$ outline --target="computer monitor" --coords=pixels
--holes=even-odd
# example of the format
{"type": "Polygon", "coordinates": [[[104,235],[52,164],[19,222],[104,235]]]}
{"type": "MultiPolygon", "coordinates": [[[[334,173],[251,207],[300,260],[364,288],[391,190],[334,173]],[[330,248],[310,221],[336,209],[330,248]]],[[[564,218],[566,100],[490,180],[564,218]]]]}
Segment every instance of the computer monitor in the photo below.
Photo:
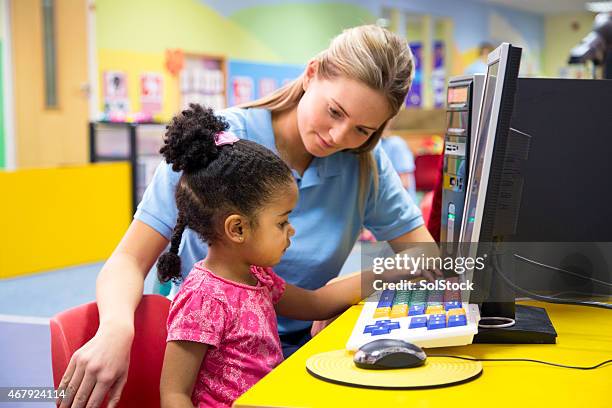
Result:
{"type": "Polygon", "coordinates": [[[470,296],[470,303],[479,303],[481,307],[481,320],[479,332],[473,342],[526,342],[551,343],[555,341],[556,334],[544,309],[536,308],[517,307],[514,301],[516,293],[496,274],[495,263],[497,247],[501,242],[511,241],[516,229],[522,186],[521,166],[528,154],[530,136],[510,127],[517,85],[521,54],[521,49],[504,42],[488,55],[488,65],[476,133],[476,139],[466,193],[464,214],[461,226],[459,256],[487,259],[485,268],[477,271],[472,269],[467,272],[475,287],[470,296]]]}
{"type": "Polygon", "coordinates": [[[489,54],[487,63],[488,67],[483,91],[482,104],[480,110],[476,133],[476,144],[474,148],[473,166],[471,166],[468,181],[465,216],[462,221],[460,241],[465,243],[492,242],[495,212],[489,208],[485,217],[485,205],[491,206],[494,202],[499,191],[500,173],[506,151],[506,147],[514,103],[514,99],[522,49],[504,43],[489,54]]]}

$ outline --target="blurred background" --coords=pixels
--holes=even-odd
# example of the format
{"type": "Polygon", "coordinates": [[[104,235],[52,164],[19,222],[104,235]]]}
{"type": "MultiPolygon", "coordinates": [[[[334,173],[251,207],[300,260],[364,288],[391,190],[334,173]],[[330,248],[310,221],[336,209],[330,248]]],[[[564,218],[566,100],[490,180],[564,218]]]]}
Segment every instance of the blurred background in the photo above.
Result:
{"type": "MultiPolygon", "coordinates": [[[[130,223],[135,208],[160,159],[158,152],[166,121],[191,101],[220,109],[264,96],[299,75],[309,58],[327,47],[330,39],[348,27],[369,23],[383,25],[407,38],[418,65],[411,92],[390,133],[400,137],[409,149],[403,157],[407,162],[415,199],[419,203],[433,186],[431,163],[442,151],[445,114],[446,83],[451,76],[484,71],[483,56],[504,40],[522,48],[521,76],[587,78],[597,73],[591,62],[568,66],[569,51],[591,32],[595,15],[581,0],[356,0],[345,1],[209,0],[1,0],[0,9],[0,231],[0,313],[4,319],[47,318],[64,309],[95,299],[95,278],[104,260],[110,255],[130,223]]],[[[148,276],[145,292],[165,292],[155,281],[155,273],[148,276]]],[[[357,269],[359,260],[357,256],[345,269],[357,269]]]]}

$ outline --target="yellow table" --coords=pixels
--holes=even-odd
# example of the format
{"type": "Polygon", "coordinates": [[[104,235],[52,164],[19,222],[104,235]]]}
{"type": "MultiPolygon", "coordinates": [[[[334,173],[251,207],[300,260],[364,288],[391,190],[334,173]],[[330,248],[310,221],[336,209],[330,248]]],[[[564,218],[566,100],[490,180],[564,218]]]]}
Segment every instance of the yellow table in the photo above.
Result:
{"type": "MultiPolygon", "coordinates": [[[[525,362],[483,362],[483,375],[469,383],[443,388],[423,390],[373,390],[337,385],[319,380],[307,373],[305,366],[307,358],[318,353],[343,348],[362,307],[358,305],[351,308],[317,336],[279,366],[236,401],[235,407],[444,407],[452,408],[469,407],[580,407],[584,408],[599,407],[612,408],[612,363],[594,370],[577,370],[560,368],[525,362]]],[[[558,334],[557,345],[496,345],[474,344],[467,346],[430,349],[431,353],[460,354],[481,358],[529,358],[569,365],[590,366],[612,358],[612,310],[563,305],[544,304],[537,302],[520,302],[546,308],[558,334]]]]}

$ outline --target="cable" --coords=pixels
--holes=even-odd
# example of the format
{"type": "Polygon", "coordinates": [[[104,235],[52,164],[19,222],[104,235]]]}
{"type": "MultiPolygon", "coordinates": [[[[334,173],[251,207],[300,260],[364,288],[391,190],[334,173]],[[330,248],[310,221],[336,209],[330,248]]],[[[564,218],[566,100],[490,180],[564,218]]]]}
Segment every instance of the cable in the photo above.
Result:
{"type": "Polygon", "coordinates": [[[585,279],[607,286],[612,287],[612,283],[604,281],[594,278],[581,275],[577,273],[560,268],[545,264],[522,256],[517,254],[513,254],[514,257],[531,264],[555,271],[561,272],[580,278],[585,279]]]}
{"type": "Polygon", "coordinates": [[[584,301],[580,301],[569,299],[563,299],[535,294],[518,286],[512,282],[501,272],[501,268],[498,261],[498,256],[492,256],[494,269],[506,283],[516,291],[524,296],[550,303],[565,304],[585,306],[612,309],[612,304],[602,303],[603,302],[584,301]]]}
{"type": "Polygon", "coordinates": [[[554,363],[547,362],[538,360],[526,359],[482,359],[449,355],[441,355],[433,354],[435,355],[428,354],[427,357],[439,357],[452,358],[471,361],[490,362],[530,362],[571,369],[588,370],[595,369],[612,362],[612,360],[607,360],[593,366],[584,367],[578,366],[570,366],[554,363]]]}
{"type": "Polygon", "coordinates": [[[576,296],[599,297],[600,298],[610,298],[610,294],[606,294],[594,292],[590,292],[570,291],[562,291],[552,294],[548,295],[552,297],[569,296],[569,295],[576,296]]]}

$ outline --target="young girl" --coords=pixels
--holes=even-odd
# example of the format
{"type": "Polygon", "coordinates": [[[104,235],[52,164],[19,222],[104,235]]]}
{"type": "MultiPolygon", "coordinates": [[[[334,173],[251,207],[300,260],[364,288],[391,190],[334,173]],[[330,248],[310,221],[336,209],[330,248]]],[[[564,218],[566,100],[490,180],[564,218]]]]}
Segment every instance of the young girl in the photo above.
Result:
{"type": "Polygon", "coordinates": [[[288,218],[298,199],[297,185],[289,168],[273,151],[253,142],[239,139],[227,130],[228,124],[196,104],[173,120],[166,133],[165,144],[161,151],[173,170],[182,172],[176,191],[178,218],[172,237],[170,250],[158,260],[158,273],[161,281],[181,280],[181,262],[178,251],[185,227],[191,229],[210,246],[206,258],[196,264],[183,283],[173,302],[168,320],[168,339],[161,382],[162,405],[174,407],[194,405],[200,407],[227,406],[281,362],[283,357],[277,329],[276,314],[300,320],[326,319],[335,316],[361,297],[361,278],[357,276],[311,291],[288,284],[271,269],[283,256],[295,232],[288,218]]]}

